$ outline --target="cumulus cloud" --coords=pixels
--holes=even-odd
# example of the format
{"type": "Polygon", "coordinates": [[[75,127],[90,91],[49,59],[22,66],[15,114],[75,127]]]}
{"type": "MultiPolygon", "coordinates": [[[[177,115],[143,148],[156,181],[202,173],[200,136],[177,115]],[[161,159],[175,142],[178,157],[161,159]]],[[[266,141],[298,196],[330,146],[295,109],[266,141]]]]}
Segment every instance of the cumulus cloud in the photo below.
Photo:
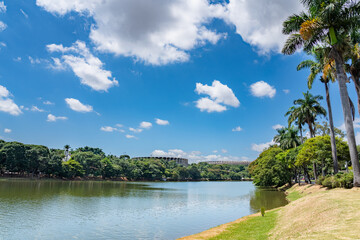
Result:
{"type": "Polygon", "coordinates": [[[11,129],[5,128],[4,131],[4,133],[11,133],[13,131],[11,129]]]}
{"type": "Polygon", "coordinates": [[[184,158],[188,159],[190,163],[195,163],[205,161],[248,161],[249,159],[250,158],[246,157],[226,156],[218,154],[213,154],[207,155],[203,154],[199,151],[196,151],[186,152],[180,149],[171,149],[167,151],[159,150],[154,150],[151,154],[151,156],[156,157],[171,157],[184,158]]]}
{"type": "Polygon", "coordinates": [[[7,89],[7,88],[1,85],[0,86],[0,111],[8,113],[12,115],[17,116],[21,114],[22,112],[18,105],[11,99],[11,94],[7,89]]]}
{"type": "Polygon", "coordinates": [[[237,34],[241,35],[244,41],[254,46],[259,54],[268,54],[272,52],[279,53],[288,36],[282,35],[282,22],[292,13],[299,13],[303,8],[299,1],[279,0],[230,0],[227,6],[227,11],[224,17],[225,21],[235,26],[237,34]]]}
{"type": "Polygon", "coordinates": [[[275,130],[283,128],[285,126],[278,124],[275,125],[271,127],[275,130]]]}
{"type": "Polygon", "coordinates": [[[169,121],[165,120],[163,120],[156,118],[155,121],[156,119],[156,124],[161,125],[169,125],[170,124],[169,121]]]}
{"type": "Polygon", "coordinates": [[[243,130],[240,126],[236,127],[231,130],[234,132],[239,132],[243,130]]]}
{"type": "Polygon", "coordinates": [[[222,112],[227,110],[228,109],[224,106],[208,98],[202,98],[197,101],[196,102],[196,107],[200,109],[201,112],[205,111],[209,113],[214,112],[222,112]]]}
{"type": "Polygon", "coordinates": [[[256,97],[267,97],[272,98],[274,97],[276,93],[276,89],[272,86],[271,86],[267,83],[263,81],[259,81],[251,85],[250,88],[251,94],[256,97]]]}
{"type": "Polygon", "coordinates": [[[61,43],[60,45],[54,44],[47,45],[47,50],[52,53],[57,52],[62,54],[61,59],[57,58],[53,58],[54,63],[52,68],[61,69],[66,66],[70,67],[76,76],[80,79],[81,83],[88,86],[97,91],[106,91],[110,88],[118,85],[118,81],[112,77],[112,73],[110,71],[103,69],[103,64],[100,59],[94,56],[87,47],[85,43],[81,41],[77,41],[70,47],[64,47],[61,43]]]}
{"type": "Polygon", "coordinates": [[[47,119],[48,122],[56,122],[58,120],[66,120],[69,118],[62,116],[55,116],[52,114],[48,114],[47,119]]]}
{"type": "Polygon", "coordinates": [[[210,96],[199,99],[196,103],[196,107],[202,111],[213,112],[222,112],[227,110],[227,106],[235,107],[239,107],[240,103],[233,92],[231,88],[217,80],[214,80],[211,86],[207,85],[204,85],[200,83],[196,83],[196,87],[195,91],[198,95],[203,94],[210,96]]]}
{"type": "Polygon", "coordinates": [[[148,129],[152,127],[152,123],[144,121],[140,123],[140,128],[148,129]]]}
{"type": "Polygon", "coordinates": [[[66,98],[65,100],[67,104],[72,110],[83,113],[91,112],[93,111],[93,107],[89,105],[86,105],[82,103],[77,99],[71,98],[66,98]]]}
{"type": "Polygon", "coordinates": [[[121,1],[115,0],[100,1],[96,0],[36,0],[37,5],[44,8],[45,10],[59,15],[63,15],[72,11],[94,18],[94,24],[90,31],[90,38],[97,47],[98,50],[128,57],[132,57],[136,60],[142,61],[148,64],[159,65],[188,61],[189,57],[188,51],[208,43],[215,44],[225,35],[209,29],[205,26],[213,19],[217,17],[222,18],[225,11],[224,5],[218,4],[211,4],[206,0],[176,1],[171,1],[155,0],[151,1],[145,0],[125,0],[121,1]]]}
{"type": "Polygon", "coordinates": [[[140,133],[144,130],[143,129],[137,128],[137,129],[130,127],[129,130],[135,133],[140,133]]]}
{"type": "Polygon", "coordinates": [[[261,152],[265,149],[271,146],[272,145],[276,144],[272,139],[270,142],[257,144],[253,143],[251,148],[252,150],[257,152],[261,152]]]}

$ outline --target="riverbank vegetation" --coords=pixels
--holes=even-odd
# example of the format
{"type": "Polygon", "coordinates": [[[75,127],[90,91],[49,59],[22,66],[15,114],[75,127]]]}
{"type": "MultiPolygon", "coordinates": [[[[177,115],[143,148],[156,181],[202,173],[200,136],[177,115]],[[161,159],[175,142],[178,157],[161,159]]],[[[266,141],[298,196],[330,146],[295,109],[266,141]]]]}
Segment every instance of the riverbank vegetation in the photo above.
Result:
{"type": "MultiPolygon", "coordinates": [[[[160,159],[132,159],[127,155],[118,156],[110,155],[106,155],[100,148],[83,147],[71,151],[71,158],[65,162],[65,157],[64,150],[58,149],[50,149],[45,146],[37,145],[29,145],[16,142],[7,142],[0,140],[0,175],[6,176],[41,177],[71,179],[77,178],[86,179],[102,179],[125,180],[149,180],[147,181],[162,180],[182,181],[191,180],[241,180],[251,178],[247,170],[247,166],[237,165],[211,165],[205,162],[190,165],[186,167],[178,164],[174,161],[168,161],[160,159]]],[[[71,148],[66,144],[65,150],[71,148]]]]}
{"type": "Polygon", "coordinates": [[[220,239],[224,240],[231,239],[330,239],[357,239],[360,234],[359,226],[360,224],[360,213],[358,210],[360,206],[360,201],[358,201],[360,194],[360,188],[346,189],[334,189],[328,190],[317,185],[295,185],[287,190],[288,198],[291,202],[287,205],[283,207],[266,211],[264,218],[259,213],[241,218],[233,222],[222,225],[197,234],[182,238],[182,240],[189,240],[220,239]]]}
{"type": "Polygon", "coordinates": [[[303,98],[296,99],[285,114],[288,119],[288,126],[278,130],[278,134],[273,139],[274,144],[263,151],[260,155],[249,167],[250,172],[253,176],[255,184],[261,186],[280,186],[286,183],[300,183],[302,179],[307,183],[316,182],[330,188],[340,187],[349,188],[353,186],[360,187],[360,166],[354,131],[355,107],[352,101],[349,97],[347,84],[353,81],[358,98],[357,105],[360,114],[360,5],[358,1],[342,0],[299,0],[304,6],[304,11],[289,16],[283,24],[283,33],[289,36],[282,50],[283,54],[290,55],[302,49],[310,58],[298,64],[297,70],[310,69],[310,73],[306,82],[309,90],[317,78],[324,86],[327,110],[319,104],[323,97],[318,95],[314,96],[309,91],[303,94],[303,98]],[[345,133],[334,127],[329,87],[334,81],[339,84],[341,104],[344,115],[344,125],[345,133]],[[329,121],[319,125],[318,120],[325,117],[329,121]],[[308,129],[307,135],[303,136],[304,129],[308,129]]]}

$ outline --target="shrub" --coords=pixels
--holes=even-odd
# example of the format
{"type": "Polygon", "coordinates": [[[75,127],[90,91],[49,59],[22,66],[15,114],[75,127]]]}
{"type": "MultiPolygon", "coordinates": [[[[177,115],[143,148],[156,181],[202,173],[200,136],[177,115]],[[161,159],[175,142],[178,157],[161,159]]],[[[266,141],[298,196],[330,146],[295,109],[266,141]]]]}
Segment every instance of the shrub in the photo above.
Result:
{"type": "Polygon", "coordinates": [[[265,212],[265,208],[263,207],[261,207],[261,214],[264,218],[265,212]]]}
{"type": "Polygon", "coordinates": [[[325,177],[322,181],[319,177],[319,179],[318,183],[328,188],[352,188],[353,184],[353,173],[351,172],[347,173],[343,173],[341,172],[333,176],[329,176],[325,177]]]}

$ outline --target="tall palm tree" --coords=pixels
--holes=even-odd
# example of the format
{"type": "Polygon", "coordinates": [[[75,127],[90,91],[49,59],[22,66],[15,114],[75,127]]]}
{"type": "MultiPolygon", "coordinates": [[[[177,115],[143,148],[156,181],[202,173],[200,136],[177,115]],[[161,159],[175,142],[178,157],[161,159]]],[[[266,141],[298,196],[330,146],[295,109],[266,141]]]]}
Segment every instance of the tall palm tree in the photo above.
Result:
{"type": "Polygon", "coordinates": [[[350,103],[346,83],[348,79],[345,72],[345,60],[344,56],[346,51],[346,44],[344,44],[349,37],[350,33],[353,29],[359,29],[360,25],[360,2],[349,0],[300,0],[303,4],[307,11],[292,15],[283,24],[283,34],[291,34],[281,51],[285,54],[292,54],[298,49],[303,49],[307,52],[320,43],[326,44],[329,42],[328,46],[331,50],[329,55],[335,60],[336,74],[339,86],[340,94],[344,117],[345,126],[347,135],[354,176],[354,186],[360,187],[360,164],[358,158],[350,103]]]}
{"type": "MultiPolygon", "coordinates": [[[[319,100],[320,100],[324,99],[320,95],[314,96],[308,91],[305,93],[303,93],[304,99],[298,99],[294,101],[294,107],[289,109],[295,109],[292,111],[294,114],[294,116],[301,116],[304,122],[308,125],[310,134],[310,138],[315,137],[315,123],[318,116],[326,116],[326,110],[320,105],[319,100]]],[[[316,164],[314,161],[313,163],[314,176],[316,180],[317,179],[316,168],[316,164]]],[[[290,112],[291,114],[291,110],[287,114],[290,112]]]]}
{"type": "Polygon", "coordinates": [[[312,50],[312,54],[316,61],[310,60],[306,60],[300,63],[297,68],[298,71],[305,68],[310,68],[310,74],[308,77],[308,88],[311,89],[315,79],[318,74],[323,73],[323,74],[320,78],[320,82],[324,83],[326,95],[326,99],[328,110],[328,114],[330,130],[330,135],[332,154],[334,173],[338,173],[338,163],[336,147],[336,143],[332,112],[331,101],[330,102],[329,82],[335,82],[335,70],[333,66],[333,60],[328,58],[328,48],[317,47],[312,50]]]}

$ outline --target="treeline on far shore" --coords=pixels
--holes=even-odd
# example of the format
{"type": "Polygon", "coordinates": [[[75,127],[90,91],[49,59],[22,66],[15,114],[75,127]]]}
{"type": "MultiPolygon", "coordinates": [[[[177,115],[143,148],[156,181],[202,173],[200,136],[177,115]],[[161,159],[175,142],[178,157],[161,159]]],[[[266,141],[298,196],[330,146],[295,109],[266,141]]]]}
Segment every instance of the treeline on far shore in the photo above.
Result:
{"type": "MultiPolygon", "coordinates": [[[[63,149],[50,149],[45,146],[39,145],[30,145],[17,142],[6,142],[0,139],[0,175],[5,176],[40,177],[66,179],[99,179],[132,180],[136,181],[143,180],[147,180],[151,181],[160,180],[184,181],[189,180],[240,180],[249,179],[250,176],[247,170],[247,166],[237,165],[213,165],[203,162],[186,166],[179,165],[174,161],[168,161],[160,159],[132,159],[127,155],[116,156],[112,155],[106,155],[100,148],[84,147],[70,151],[71,157],[68,161],[64,161],[65,155],[63,149]]],[[[69,150],[70,146],[66,145],[65,149],[69,150]]]]}

